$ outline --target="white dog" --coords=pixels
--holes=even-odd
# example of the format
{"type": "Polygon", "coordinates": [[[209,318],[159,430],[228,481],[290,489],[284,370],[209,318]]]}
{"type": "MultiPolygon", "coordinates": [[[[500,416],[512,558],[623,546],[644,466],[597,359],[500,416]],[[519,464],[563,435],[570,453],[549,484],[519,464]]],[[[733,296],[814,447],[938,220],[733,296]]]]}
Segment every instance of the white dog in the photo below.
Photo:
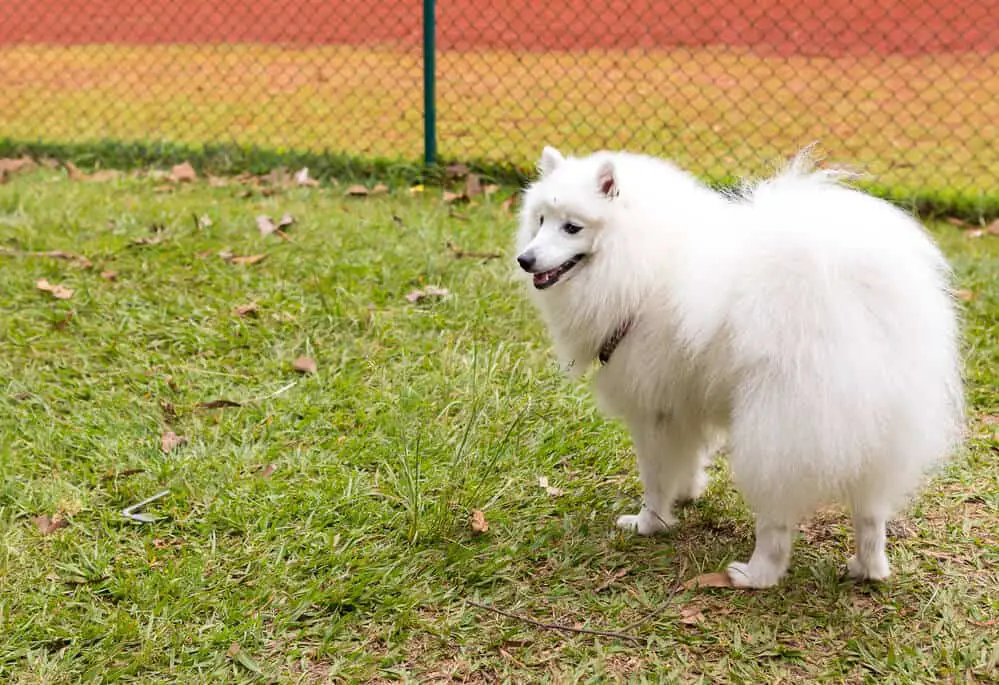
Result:
{"type": "Polygon", "coordinates": [[[539,163],[540,178],[525,192],[518,242],[519,266],[531,275],[533,298],[552,334],[562,362],[578,375],[598,359],[595,387],[602,408],[626,421],[635,446],[645,500],[639,514],[620,516],[617,526],[649,536],[672,525],[674,502],[698,496],[706,483],[704,468],[719,437],[727,437],[734,480],[756,515],[756,545],[749,563],[731,563],[727,573],[735,586],[770,587],[787,572],[795,524],[823,504],[842,501],[852,508],[857,550],[847,567],[854,578],[883,579],[891,573],[885,551],[885,522],[920,484],[926,471],[959,445],[964,423],[957,318],[945,259],[916,220],[886,202],[842,185],[839,172],[813,170],[806,151],[775,177],[730,196],[713,191],[668,162],[635,154],[602,152],[583,158],[566,157],[546,147],[539,163]]]}

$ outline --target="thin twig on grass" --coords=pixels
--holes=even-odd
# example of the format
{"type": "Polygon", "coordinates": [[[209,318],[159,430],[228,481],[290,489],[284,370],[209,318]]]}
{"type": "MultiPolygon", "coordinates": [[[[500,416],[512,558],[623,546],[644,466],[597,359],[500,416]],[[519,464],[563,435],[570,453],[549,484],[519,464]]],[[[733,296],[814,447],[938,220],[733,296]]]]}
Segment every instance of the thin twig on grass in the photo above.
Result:
{"type": "Polygon", "coordinates": [[[74,262],[85,268],[92,268],[92,262],[86,257],[72,253],[59,250],[49,251],[25,251],[4,247],[0,247],[0,255],[15,257],[50,258],[57,259],[62,259],[74,262]]]}
{"type": "Polygon", "coordinates": [[[509,612],[487,605],[466,599],[469,605],[542,628],[550,630],[556,630],[574,633],[616,638],[631,641],[637,644],[644,644],[643,640],[636,636],[624,633],[612,631],[605,631],[581,628],[560,624],[542,622],[528,617],[509,612]]]}
{"type": "Polygon", "coordinates": [[[484,259],[482,260],[498,259],[502,257],[502,254],[498,252],[482,252],[468,251],[464,250],[458,246],[452,241],[447,241],[447,246],[456,259],[468,258],[471,259],[484,259]]]}

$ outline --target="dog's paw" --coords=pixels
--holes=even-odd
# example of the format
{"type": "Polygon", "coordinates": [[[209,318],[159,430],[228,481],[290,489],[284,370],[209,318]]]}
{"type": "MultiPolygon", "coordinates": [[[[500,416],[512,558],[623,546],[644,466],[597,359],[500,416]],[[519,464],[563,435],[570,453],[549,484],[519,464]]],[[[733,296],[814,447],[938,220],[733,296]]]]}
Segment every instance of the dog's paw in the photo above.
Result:
{"type": "Polygon", "coordinates": [[[758,566],[752,566],[748,563],[738,562],[731,562],[727,568],[727,573],[732,585],[736,587],[761,589],[776,586],[782,575],[777,569],[770,567],[762,568],[758,566]]]}
{"type": "Polygon", "coordinates": [[[633,532],[645,536],[653,535],[667,530],[676,521],[670,516],[664,517],[644,507],[638,515],[623,515],[618,518],[616,524],[619,529],[629,532],[633,532]]]}
{"type": "Polygon", "coordinates": [[[885,556],[882,554],[880,558],[862,560],[856,556],[851,557],[847,563],[847,569],[849,577],[856,580],[883,581],[889,577],[891,572],[889,562],[885,556]]]}

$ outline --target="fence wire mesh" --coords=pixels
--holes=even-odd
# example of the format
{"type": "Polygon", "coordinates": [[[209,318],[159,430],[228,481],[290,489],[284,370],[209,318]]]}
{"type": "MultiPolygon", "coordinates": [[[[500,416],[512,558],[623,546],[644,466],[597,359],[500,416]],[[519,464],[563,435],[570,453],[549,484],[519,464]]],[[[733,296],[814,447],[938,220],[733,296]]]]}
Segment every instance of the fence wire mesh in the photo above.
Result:
{"type": "MultiPolygon", "coordinates": [[[[441,158],[530,165],[544,143],[579,152],[611,146],[668,155],[692,170],[712,177],[756,172],[815,140],[827,156],[868,171],[885,183],[908,188],[990,192],[999,180],[999,0],[650,0],[591,2],[584,0],[439,0],[437,8],[437,115],[441,158]]],[[[3,0],[0,4],[0,136],[20,141],[83,142],[105,139],[192,144],[225,143],[416,161],[423,155],[422,15],[417,3],[316,0],[3,0]]]]}

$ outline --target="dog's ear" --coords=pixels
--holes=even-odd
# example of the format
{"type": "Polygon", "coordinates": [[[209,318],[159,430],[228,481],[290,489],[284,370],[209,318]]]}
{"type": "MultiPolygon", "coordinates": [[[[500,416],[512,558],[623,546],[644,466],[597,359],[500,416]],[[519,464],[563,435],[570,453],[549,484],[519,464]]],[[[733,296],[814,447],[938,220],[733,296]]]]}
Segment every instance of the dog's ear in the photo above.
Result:
{"type": "Polygon", "coordinates": [[[565,161],[563,155],[556,149],[549,146],[545,146],[542,152],[540,160],[538,164],[538,169],[542,175],[547,175],[554,171],[561,163],[565,161]]]}
{"type": "Polygon", "coordinates": [[[601,194],[609,199],[618,196],[618,187],[614,168],[613,161],[608,159],[602,162],[598,170],[597,179],[597,183],[601,194]]]}

